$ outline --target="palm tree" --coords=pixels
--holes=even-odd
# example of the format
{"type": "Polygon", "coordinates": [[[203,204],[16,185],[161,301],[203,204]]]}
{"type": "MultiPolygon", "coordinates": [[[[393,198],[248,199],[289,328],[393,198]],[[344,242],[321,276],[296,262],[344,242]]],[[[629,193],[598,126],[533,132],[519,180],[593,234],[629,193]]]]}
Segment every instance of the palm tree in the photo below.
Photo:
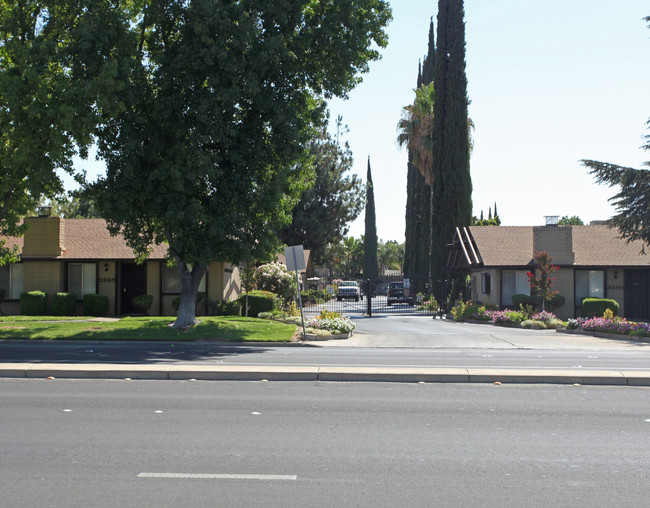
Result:
{"type": "MultiPolygon", "coordinates": [[[[401,147],[405,147],[412,153],[412,162],[424,177],[427,184],[431,185],[433,181],[433,174],[432,169],[434,156],[432,136],[433,130],[435,93],[434,82],[415,88],[415,98],[414,103],[403,108],[402,117],[398,123],[398,133],[397,141],[401,147]]],[[[474,129],[474,122],[468,117],[468,131],[470,154],[473,149],[473,138],[471,134],[474,129]]]]}
{"type": "Polygon", "coordinates": [[[433,159],[432,140],[433,122],[434,118],[433,111],[435,95],[434,83],[429,83],[414,90],[415,94],[414,103],[403,108],[402,117],[397,125],[399,133],[397,139],[400,146],[406,146],[411,153],[413,163],[424,177],[427,184],[431,185],[433,180],[432,165],[433,159]]]}

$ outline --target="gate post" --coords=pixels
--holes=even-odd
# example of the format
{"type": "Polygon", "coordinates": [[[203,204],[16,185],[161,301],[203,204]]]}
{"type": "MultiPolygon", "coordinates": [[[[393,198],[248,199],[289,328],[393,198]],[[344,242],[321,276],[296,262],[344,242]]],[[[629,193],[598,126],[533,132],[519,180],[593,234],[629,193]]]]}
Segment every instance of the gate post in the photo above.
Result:
{"type": "Polygon", "coordinates": [[[371,286],[371,282],[370,280],[366,280],[366,285],[367,307],[367,315],[372,318],[372,297],[371,286]]]}

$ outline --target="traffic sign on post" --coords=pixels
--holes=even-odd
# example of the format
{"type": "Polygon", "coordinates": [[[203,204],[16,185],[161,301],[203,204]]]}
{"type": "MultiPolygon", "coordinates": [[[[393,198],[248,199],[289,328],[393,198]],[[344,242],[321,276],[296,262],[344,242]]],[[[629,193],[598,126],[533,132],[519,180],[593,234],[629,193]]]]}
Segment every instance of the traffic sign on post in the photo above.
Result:
{"type": "Polygon", "coordinates": [[[298,274],[298,271],[306,268],[304,256],[304,249],[302,245],[297,246],[290,246],[285,248],[285,257],[287,269],[295,271],[297,287],[297,294],[301,315],[301,319],[303,331],[303,339],[306,335],[306,330],[304,322],[304,315],[302,306],[300,282],[298,274]]]}
{"type": "Polygon", "coordinates": [[[285,247],[285,256],[287,269],[290,271],[302,270],[306,268],[304,256],[304,249],[302,245],[296,246],[285,247]]]}

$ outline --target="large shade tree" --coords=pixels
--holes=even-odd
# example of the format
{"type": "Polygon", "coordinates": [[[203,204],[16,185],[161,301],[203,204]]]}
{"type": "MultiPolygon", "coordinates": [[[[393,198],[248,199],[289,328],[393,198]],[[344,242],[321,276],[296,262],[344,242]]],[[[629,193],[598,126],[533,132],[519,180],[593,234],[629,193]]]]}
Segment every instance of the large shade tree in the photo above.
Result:
{"type": "MultiPolygon", "coordinates": [[[[129,25],[130,13],[125,2],[102,0],[91,2],[75,2],[59,0],[6,0],[0,6],[0,236],[24,234],[26,225],[20,220],[45,198],[52,198],[62,192],[61,172],[73,173],[73,155],[86,156],[100,111],[110,115],[122,106],[115,96],[120,88],[124,46],[129,43],[124,28],[129,25]]],[[[0,265],[9,259],[0,242],[0,265]]]]}
{"type": "Polygon", "coordinates": [[[388,41],[384,28],[391,17],[389,5],[383,0],[340,2],[333,0],[194,0],[190,1],[154,0],[145,3],[137,24],[132,27],[139,37],[133,49],[135,60],[125,94],[126,108],[108,120],[99,134],[99,151],[107,165],[107,174],[95,184],[100,209],[113,233],[120,232],[142,258],[152,243],[166,242],[181,277],[181,300],[175,328],[185,328],[195,323],[196,292],[212,260],[236,262],[267,258],[280,247],[275,230],[288,219],[311,174],[305,164],[307,144],[325,117],[325,99],[334,96],[345,97],[388,41]]]}

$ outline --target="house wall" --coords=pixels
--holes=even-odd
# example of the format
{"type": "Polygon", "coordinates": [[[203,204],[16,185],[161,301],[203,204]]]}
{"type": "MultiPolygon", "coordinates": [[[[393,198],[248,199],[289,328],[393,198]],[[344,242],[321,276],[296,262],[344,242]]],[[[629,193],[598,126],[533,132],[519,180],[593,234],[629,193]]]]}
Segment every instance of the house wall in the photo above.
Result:
{"type": "Polygon", "coordinates": [[[472,301],[481,302],[485,305],[498,305],[501,299],[500,294],[501,286],[500,282],[501,272],[498,268],[492,269],[484,269],[472,272],[471,276],[472,280],[472,301]],[[483,293],[482,278],[483,274],[488,274],[490,277],[490,289],[489,293],[483,293]]]}
{"type": "MultiPolygon", "coordinates": [[[[561,295],[565,297],[565,302],[563,306],[552,311],[559,318],[565,320],[574,317],[575,312],[574,297],[574,272],[573,267],[561,267],[558,271],[553,273],[550,277],[555,277],[552,290],[557,291],[561,295]]],[[[556,262],[554,258],[552,262],[556,262]]]]}
{"type": "MultiPolygon", "coordinates": [[[[113,261],[104,260],[98,262],[98,270],[97,293],[106,296],[109,302],[108,313],[110,315],[115,315],[116,311],[116,263],[113,261]],[[104,270],[104,265],[108,266],[108,270],[104,270]]],[[[82,305],[78,303],[78,312],[82,313],[82,305]]]]}
{"type": "Polygon", "coordinates": [[[64,291],[65,285],[63,264],[57,261],[25,261],[23,271],[23,291],[27,292],[34,291],[45,291],[48,295],[48,310],[50,309],[55,293],[64,291]]]}
{"type": "Polygon", "coordinates": [[[224,265],[224,272],[223,299],[229,301],[237,299],[241,294],[241,276],[239,268],[229,264],[224,265]]]}
{"type": "Polygon", "coordinates": [[[552,259],[553,264],[560,265],[573,265],[575,260],[575,255],[573,249],[572,228],[569,226],[540,226],[533,228],[533,254],[542,251],[546,251],[552,259]]]}
{"type": "Polygon", "coordinates": [[[624,285],[625,281],[625,269],[610,268],[605,271],[605,282],[606,286],[605,297],[609,299],[614,299],[619,305],[619,309],[618,316],[625,316],[625,309],[624,305],[625,299],[624,285]]]}
{"type": "Polygon", "coordinates": [[[148,261],[146,264],[147,287],[146,294],[154,296],[153,301],[150,309],[149,314],[153,315],[157,315],[159,311],[161,286],[160,276],[161,278],[160,267],[161,262],[155,261],[148,261]]]}

